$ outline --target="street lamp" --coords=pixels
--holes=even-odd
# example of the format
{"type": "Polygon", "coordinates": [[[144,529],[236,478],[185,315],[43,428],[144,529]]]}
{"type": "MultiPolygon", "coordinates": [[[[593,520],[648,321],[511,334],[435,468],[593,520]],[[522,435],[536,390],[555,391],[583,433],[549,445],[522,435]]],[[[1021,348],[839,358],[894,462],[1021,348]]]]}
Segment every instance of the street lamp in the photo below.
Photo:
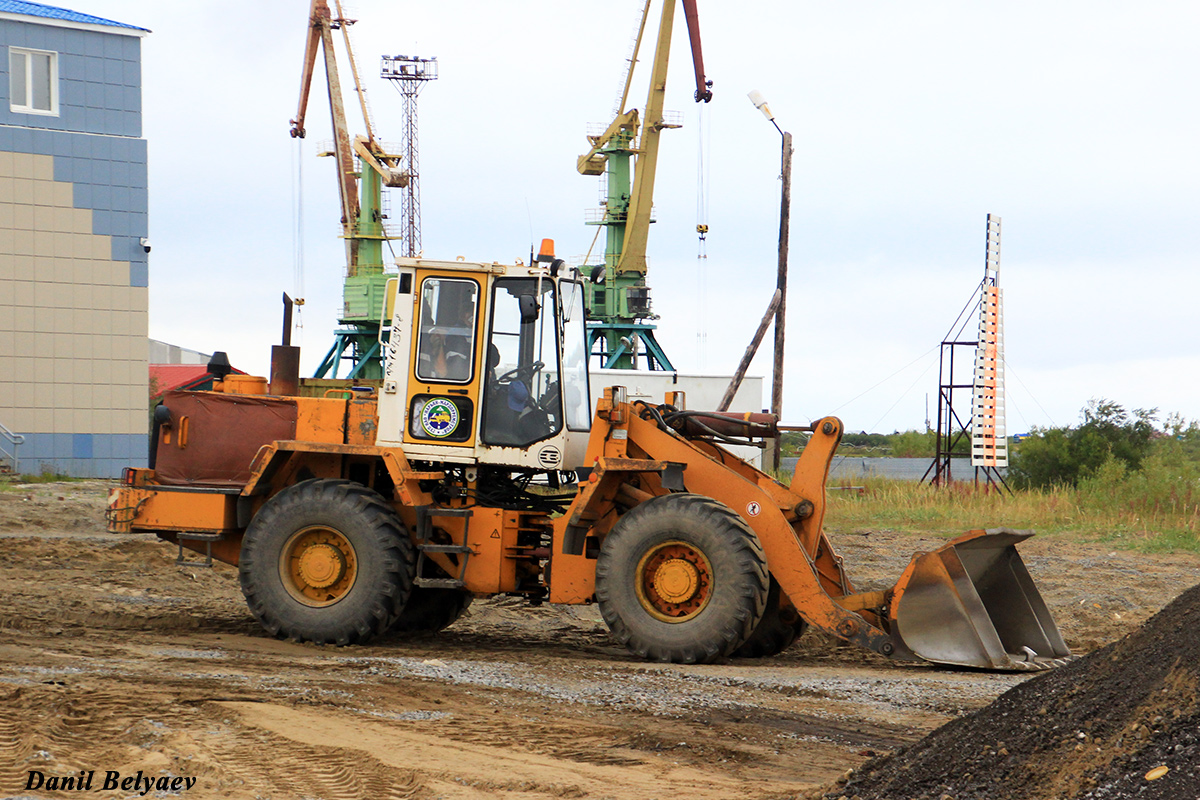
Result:
{"type": "MultiPolygon", "coordinates": [[[[751,101],[775,127],[782,137],[782,166],[781,171],[782,185],[778,253],[777,288],[779,299],[775,320],[774,355],[771,413],[781,420],[782,416],[786,298],[788,245],[790,218],[790,186],[792,153],[792,135],[780,128],[763,95],[756,89],[747,94],[751,101]]],[[[772,469],[779,470],[781,465],[781,433],[775,437],[771,462],[772,469]]]]}
{"type": "Polygon", "coordinates": [[[775,120],[773,113],[770,110],[766,100],[760,91],[753,90],[747,94],[749,98],[756,108],[761,111],[764,115],[776,128],[782,135],[786,135],[779,127],[775,120]]]}

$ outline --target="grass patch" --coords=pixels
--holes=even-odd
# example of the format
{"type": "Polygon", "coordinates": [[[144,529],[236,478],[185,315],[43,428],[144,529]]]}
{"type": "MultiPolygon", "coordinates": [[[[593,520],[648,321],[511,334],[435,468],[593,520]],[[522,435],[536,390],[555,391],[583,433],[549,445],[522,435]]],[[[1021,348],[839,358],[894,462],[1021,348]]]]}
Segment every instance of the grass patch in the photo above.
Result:
{"type": "Polygon", "coordinates": [[[11,490],[19,486],[31,484],[43,484],[63,482],[81,482],[88,479],[74,477],[52,472],[43,472],[38,474],[5,475],[0,477],[0,490],[11,490]]]}
{"type": "Polygon", "coordinates": [[[865,493],[830,490],[825,524],[832,530],[850,531],[886,529],[952,538],[971,529],[1003,527],[1035,530],[1042,534],[1073,535],[1087,540],[1109,542],[1116,548],[1155,552],[1200,552],[1200,496],[1190,484],[1175,487],[1175,495],[1164,493],[1161,485],[1142,486],[1140,473],[1109,477],[1104,485],[1085,484],[1078,489],[1066,487],[1022,490],[1010,495],[965,482],[941,488],[915,482],[872,478],[853,482],[866,488],[865,493]]]}

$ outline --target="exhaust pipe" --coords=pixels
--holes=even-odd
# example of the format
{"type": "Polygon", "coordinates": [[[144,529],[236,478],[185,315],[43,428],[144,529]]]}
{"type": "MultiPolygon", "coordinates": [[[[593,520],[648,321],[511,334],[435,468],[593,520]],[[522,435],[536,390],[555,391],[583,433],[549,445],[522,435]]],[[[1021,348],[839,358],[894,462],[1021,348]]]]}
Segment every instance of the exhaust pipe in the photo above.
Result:
{"type": "Polygon", "coordinates": [[[1033,671],[1058,667],[1073,658],[1014,545],[1031,537],[1033,532],[1000,528],[972,531],[932,552],[916,555],[892,591],[889,615],[892,642],[901,658],[905,653],[933,663],[1009,671],[1033,671]]]}

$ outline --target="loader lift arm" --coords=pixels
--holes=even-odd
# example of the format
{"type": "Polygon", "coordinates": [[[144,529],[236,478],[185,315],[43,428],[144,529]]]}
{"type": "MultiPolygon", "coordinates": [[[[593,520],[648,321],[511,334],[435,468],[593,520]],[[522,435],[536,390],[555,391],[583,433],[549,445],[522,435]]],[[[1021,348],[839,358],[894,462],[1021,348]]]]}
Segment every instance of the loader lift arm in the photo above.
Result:
{"type": "Polygon", "coordinates": [[[823,527],[826,479],[843,430],[840,420],[829,416],[815,423],[788,487],[708,442],[694,441],[662,423],[663,416],[644,404],[613,403],[611,389],[599,405],[587,460],[593,464],[591,476],[559,524],[561,552],[566,557],[584,555],[586,538],[611,536],[613,518],[633,511],[611,511],[614,503],[630,509],[656,504],[680,489],[699,498],[712,498],[737,515],[762,546],[770,577],[778,582],[784,596],[806,622],[838,638],[888,657],[1003,670],[1041,670],[1061,664],[1070,655],[1013,546],[1031,534],[1006,530],[972,531],[929,553],[917,555],[896,585],[883,591],[856,592],[823,527]],[[666,477],[669,466],[683,477],[673,491],[666,477]]]}

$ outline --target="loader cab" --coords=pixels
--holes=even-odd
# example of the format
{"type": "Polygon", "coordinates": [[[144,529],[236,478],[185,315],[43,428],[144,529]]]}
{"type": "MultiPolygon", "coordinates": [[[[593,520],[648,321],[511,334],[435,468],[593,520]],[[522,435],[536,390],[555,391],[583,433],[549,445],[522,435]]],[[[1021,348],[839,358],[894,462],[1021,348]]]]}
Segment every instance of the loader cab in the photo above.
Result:
{"type": "Polygon", "coordinates": [[[487,464],[539,470],[565,470],[581,466],[591,422],[583,304],[585,287],[573,276],[553,276],[544,266],[507,266],[401,259],[399,278],[392,282],[394,299],[391,336],[387,350],[383,391],[379,406],[379,445],[403,447],[409,459],[487,464]]]}

